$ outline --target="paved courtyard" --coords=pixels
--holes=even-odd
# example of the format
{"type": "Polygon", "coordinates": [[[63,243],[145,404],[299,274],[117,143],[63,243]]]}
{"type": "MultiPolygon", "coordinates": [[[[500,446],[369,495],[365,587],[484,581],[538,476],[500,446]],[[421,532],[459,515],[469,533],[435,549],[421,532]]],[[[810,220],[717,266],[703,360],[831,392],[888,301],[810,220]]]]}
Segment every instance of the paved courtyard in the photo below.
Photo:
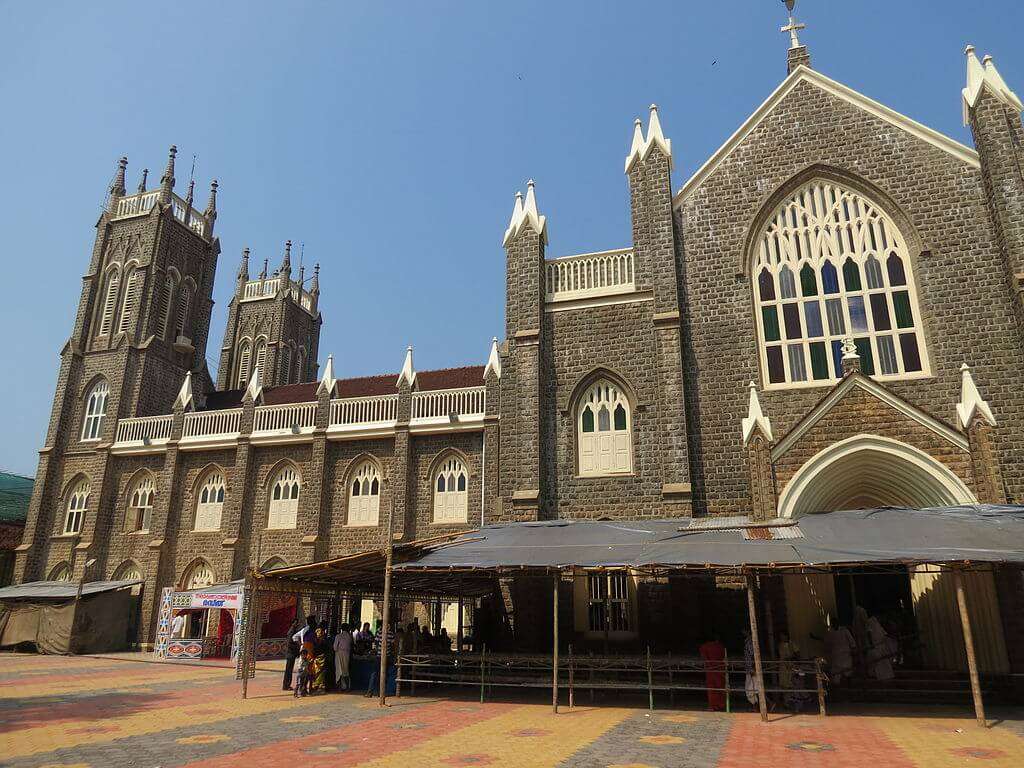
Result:
{"type": "Polygon", "coordinates": [[[384,710],[359,695],[334,695],[297,699],[280,691],[280,674],[269,669],[258,673],[244,702],[232,670],[221,667],[159,664],[121,658],[72,658],[1,654],[0,659],[0,766],[15,768],[79,768],[195,766],[257,768],[308,766],[609,766],[708,767],[792,766],[796,768],[863,766],[939,768],[977,764],[997,768],[1024,766],[1024,712],[1001,712],[993,728],[979,729],[967,709],[845,713],[827,717],[777,715],[767,726],[752,713],[715,714],[689,709],[657,710],[585,705],[552,717],[549,705],[538,703],[477,703],[468,699],[402,698],[384,710]]]}

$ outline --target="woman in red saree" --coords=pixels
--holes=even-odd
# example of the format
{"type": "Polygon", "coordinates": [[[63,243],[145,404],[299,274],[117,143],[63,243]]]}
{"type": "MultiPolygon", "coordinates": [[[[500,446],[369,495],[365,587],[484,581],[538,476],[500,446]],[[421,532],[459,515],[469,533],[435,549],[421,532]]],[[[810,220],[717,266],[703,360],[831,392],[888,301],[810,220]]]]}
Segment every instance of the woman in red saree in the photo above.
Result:
{"type": "Polygon", "coordinates": [[[726,704],[725,688],[726,684],[725,665],[726,650],[724,646],[717,638],[717,636],[699,646],[699,653],[704,663],[708,705],[711,711],[724,711],[726,704]]]}

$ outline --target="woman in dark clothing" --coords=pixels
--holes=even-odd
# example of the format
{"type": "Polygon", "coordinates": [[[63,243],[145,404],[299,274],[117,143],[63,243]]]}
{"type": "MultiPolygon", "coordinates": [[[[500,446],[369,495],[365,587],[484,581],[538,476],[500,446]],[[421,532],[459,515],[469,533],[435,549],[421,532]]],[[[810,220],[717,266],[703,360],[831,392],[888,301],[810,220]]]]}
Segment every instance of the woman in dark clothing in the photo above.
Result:
{"type": "Polygon", "coordinates": [[[300,644],[292,637],[298,632],[299,624],[296,619],[291,624],[287,632],[287,639],[286,662],[282,686],[284,691],[292,690],[292,684],[294,668],[295,664],[300,652],[300,644]]]}
{"type": "Polygon", "coordinates": [[[333,690],[335,686],[335,665],[333,644],[334,638],[330,632],[328,623],[325,619],[320,625],[322,632],[318,633],[316,652],[319,657],[323,653],[324,690],[329,691],[333,690]]]}

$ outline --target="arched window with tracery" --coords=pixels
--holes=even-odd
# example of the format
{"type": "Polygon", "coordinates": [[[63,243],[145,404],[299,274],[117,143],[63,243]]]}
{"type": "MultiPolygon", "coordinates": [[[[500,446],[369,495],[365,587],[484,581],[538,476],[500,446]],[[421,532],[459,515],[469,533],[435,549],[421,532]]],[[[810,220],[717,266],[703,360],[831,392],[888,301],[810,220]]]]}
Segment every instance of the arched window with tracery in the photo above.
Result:
{"type": "Polygon", "coordinates": [[[206,561],[200,560],[191,566],[183,580],[183,588],[187,590],[199,589],[213,585],[215,581],[215,576],[212,568],[206,561]]]}
{"type": "Polygon", "coordinates": [[[852,337],[864,373],[880,379],[911,378],[927,374],[928,366],[910,256],[904,237],[889,216],[868,198],[835,182],[818,180],[803,185],[774,211],[757,240],[752,270],[761,361],[766,387],[829,385],[842,377],[843,339],[852,337]]]}
{"type": "Polygon", "coordinates": [[[247,386],[250,374],[250,370],[252,347],[250,340],[246,338],[239,343],[236,357],[237,361],[236,384],[237,388],[242,389],[247,386]]]}
{"type": "Polygon", "coordinates": [[[152,476],[147,474],[137,479],[133,484],[130,490],[126,515],[126,529],[130,531],[143,532],[150,530],[154,496],[154,482],[152,476]]]}
{"type": "Polygon", "coordinates": [[[379,521],[380,477],[379,469],[375,462],[367,460],[360,464],[352,475],[349,484],[348,525],[353,526],[376,526],[379,521]]]}
{"type": "Polygon", "coordinates": [[[114,573],[112,578],[116,581],[144,581],[142,573],[139,567],[132,561],[127,561],[119,566],[114,573]]]}
{"type": "Polygon", "coordinates": [[[49,581],[64,582],[70,582],[72,579],[72,571],[70,565],[66,563],[60,563],[51,570],[48,579],[49,581]]]}
{"type": "Polygon", "coordinates": [[[285,467],[279,471],[271,487],[267,528],[276,529],[296,528],[297,514],[301,483],[298,474],[293,467],[285,467]]]}
{"type": "Polygon", "coordinates": [[[468,517],[468,476],[462,461],[454,455],[445,459],[437,469],[433,480],[434,494],[434,523],[451,523],[466,522],[468,517]]]}
{"type": "Polygon", "coordinates": [[[194,531],[216,531],[220,529],[225,492],[224,475],[218,470],[211,470],[205,476],[200,485],[197,497],[194,531]]]}
{"type": "Polygon", "coordinates": [[[109,396],[109,385],[106,381],[101,379],[94,384],[86,396],[84,406],[84,413],[81,437],[82,441],[92,441],[101,439],[109,396]]]}
{"type": "Polygon", "coordinates": [[[85,478],[81,478],[75,483],[67,497],[66,513],[63,530],[65,535],[79,534],[82,530],[85,514],[87,513],[91,487],[89,480],[85,478]]]}
{"type": "Polygon", "coordinates": [[[590,386],[580,399],[577,409],[579,472],[581,476],[597,476],[630,473],[632,469],[631,458],[631,433],[632,427],[630,406],[620,387],[603,378],[590,386]]]}

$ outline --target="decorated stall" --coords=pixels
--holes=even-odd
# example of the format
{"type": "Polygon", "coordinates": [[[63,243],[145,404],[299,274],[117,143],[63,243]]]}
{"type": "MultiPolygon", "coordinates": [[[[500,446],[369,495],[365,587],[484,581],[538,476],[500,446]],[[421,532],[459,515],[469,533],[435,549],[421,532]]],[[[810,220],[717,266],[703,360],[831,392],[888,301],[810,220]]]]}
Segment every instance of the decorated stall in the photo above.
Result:
{"type": "MultiPolygon", "coordinates": [[[[155,652],[158,658],[169,661],[236,658],[242,622],[244,583],[240,581],[179,591],[165,589],[162,594],[155,652]]],[[[287,648],[287,631],[296,614],[297,599],[292,595],[278,595],[276,601],[262,604],[258,623],[260,628],[255,650],[257,659],[283,658],[287,648]]]]}

